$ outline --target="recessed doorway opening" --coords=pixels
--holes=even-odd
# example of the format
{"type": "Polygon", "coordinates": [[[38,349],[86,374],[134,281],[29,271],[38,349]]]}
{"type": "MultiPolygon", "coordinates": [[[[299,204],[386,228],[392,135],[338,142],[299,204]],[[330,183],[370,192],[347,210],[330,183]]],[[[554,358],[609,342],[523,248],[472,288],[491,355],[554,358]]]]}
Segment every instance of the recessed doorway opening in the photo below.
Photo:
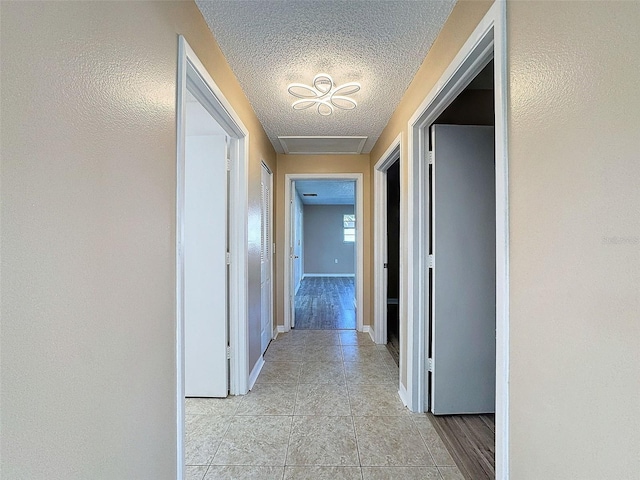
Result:
{"type": "Polygon", "coordinates": [[[496,313],[495,304],[495,227],[496,223],[494,129],[494,64],[491,60],[429,127],[429,229],[429,254],[435,258],[429,269],[428,353],[431,367],[427,375],[427,383],[430,417],[461,469],[468,477],[480,480],[495,478],[495,373],[496,367],[495,344],[496,313]]]}
{"type": "Polygon", "coordinates": [[[441,413],[495,411],[495,478],[506,479],[509,473],[508,458],[509,431],[508,424],[509,327],[508,318],[508,188],[506,134],[506,53],[505,4],[500,1],[491,7],[436,85],[409,120],[408,193],[407,217],[409,269],[407,290],[407,384],[406,401],[412,410],[419,412],[431,409],[441,413]],[[493,74],[495,127],[448,125],[433,125],[488,64],[493,74]],[[483,370],[482,379],[476,379],[478,408],[456,403],[466,395],[450,394],[458,388],[455,380],[471,374],[474,357],[483,370]],[[437,307],[447,306],[447,297],[460,300],[459,304],[470,312],[479,309],[486,322],[474,323],[474,315],[462,315],[472,324],[464,325],[441,322],[447,314],[437,307]],[[492,263],[483,270],[493,279],[485,282],[491,287],[489,292],[479,293],[474,286],[463,285],[457,295],[448,280],[465,283],[465,265],[480,275],[488,258],[492,263]],[[494,163],[486,168],[478,168],[484,160],[473,162],[476,146],[488,144],[490,158],[494,163]],[[469,332],[476,332],[484,339],[472,349],[464,349],[469,332]],[[469,187],[475,180],[482,181],[484,195],[474,203],[475,187],[469,187]],[[490,231],[489,236],[482,234],[478,243],[465,243],[467,237],[477,231],[490,231]],[[469,154],[455,151],[461,130],[470,136],[461,142],[469,154]],[[474,221],[474,208],[480,209],[477,213],[491,219],[468,228],[474,221]],[[493,130],[481,140],[469,138],[487,127],[493,130]],[[463,353],[462,374],[451,366],[458,362],[457,353],[463,353]],[[448,188],[455,194],[445,201],[438,195],[448,188]],[[468,230],[457,236],[453,222],[468,230]],[[454,350],[446,348],[450,341],[457,344],[454,350]],[[437,222],[448,217],[454,220],[449,223],[437,222]],[[477,179],[471,173],[473,169],[479,174],[477,179]],[[447,205],[457,211],[447,211],[447,205]]]}
{"type": "Polygon", "coordinates": [[[176,199],[176,375],[177,474],[182,479],[185,468],[185,397],[222,397],[246,394],[248,389],[247,320],[246,304],[247,294],[246,272],[247,258],[247,193],[248,131],[184,38],[179,35],[178,48],[176,199]]]}
{"type": "Polygon", "coordinates": [[[386,338],[387,349],[399,366],[400,340],[400,313],[399,309],[400,287],[400,162],[399,158],[386,170],[386,217],[387,259],[384,266],[387,275],[386,304],[386,329],[387,333],[386,338]]]}
{"type": "Polygon", "coordinates": [[[362,278],[363,258],[362,235],[362,174],[286,174],[285,200],[285,245],[288,245],[288,254],[285,258],[285,332],[294,329],[350,329],[362,331],[362,278]]]}
{"type": "Polygon", "coordinates": [[[293,182],[293,215],[292,230],[294,282],[294,301],[292,328],[322,330],[329,329],[356,330],[356,299],[355,295],[356,245],[355,180],[298,180],[293,182]]]}

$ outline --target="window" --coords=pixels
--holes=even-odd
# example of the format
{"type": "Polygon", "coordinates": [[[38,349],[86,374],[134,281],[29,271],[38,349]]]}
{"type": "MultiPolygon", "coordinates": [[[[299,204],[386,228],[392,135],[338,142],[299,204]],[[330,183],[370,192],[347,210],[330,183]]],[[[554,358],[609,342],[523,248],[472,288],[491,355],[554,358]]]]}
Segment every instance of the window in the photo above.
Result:
{"type": "Polygon", "coordinates": [[[344,214],[343,217],[343,237],[345,243],[355,243],[355,214],[344,214]]]}

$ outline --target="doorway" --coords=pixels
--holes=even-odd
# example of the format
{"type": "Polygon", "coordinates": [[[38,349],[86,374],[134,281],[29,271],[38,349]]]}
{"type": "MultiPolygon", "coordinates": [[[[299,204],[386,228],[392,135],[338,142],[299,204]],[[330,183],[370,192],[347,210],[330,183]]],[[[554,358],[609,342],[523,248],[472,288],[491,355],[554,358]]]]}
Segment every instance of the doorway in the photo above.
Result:
{"type": "Polygon", "coordinates": [[[482,480],[495,478],[495,375],[496,367],[495,344],[496,311],[495,306],[495,222],[494,84],[493,73],[494,64],[492,60],[441,114],[429,128],[429,254],[435,257],[429,268],[429,290],[428,355],[430,368],[427,374],[430,418],[466,477],[482,480]]]}
{"type": "Polygon", "coordinates": [[[428,247],[432,260],[429,265],[429,299],[428,352],[430,361],[428,388],[429,410],[435,414],[494,413],[495,401],[495,177],[493,61],[491,60],[429,127],[428,247]]]}
{"type": "Polygon", "coordinates": [[[229,388],[229,371],[226,351],[228,343],[228,270],[227,266],[228,238],[228,185],[227,158],[229,139],[223,129],[208,112],[188,87],[186,99],[185,143],[184,210],[184,274],[185,396],[190,397],[227,397],[229,388]]]}
{"type": "Polygon", "coordinates": [[[298,180],[292,183],[293,202],[292,207],[292,233],[294,296],[292,328],[319,330],[356,330],[356,299],[355,295],[356,243],[355,180],[298,180]]]}
{"type": "Polygon", "coordinates": [[[377,344],[386,345],[398,366],[401,360],[399,322],[404,313],[404,306],[400,299],[402,295],[400,246],[404,240],[402,233],[401,197],[402,181],[400,176],[402,159],[402,137],[400,133],[394,140],[374,167],[374,299],[374,339],[377,344]],[[397,334],[395,322],[396,314],[398,319],[397,334]]]}
{"type": "Polygon", "coordinates": [[[288,252],[285,261],[284,295],[285,299],[285,331],[292,329],[363,329],[362,308],[363,229],[361,220],[363,212],[362,174],[346,174],[289,174],[285,176],[285,237],[288,252]]]}
{"type": "Polygon", "coordinates": [[[387,349],[399,366],[400,338],[399,312],[400,264],[400,163],[399,158],[387,169],[386,182],[387,195],[386,200],[386,216],[387,260],[385,264],[387,279],[387,289],[386,293],[387,333],[386,339],[387,349]]]}
{"type": "Polygon", "coordinates": [[[247,259],[247,199],[248,131],[184,38],[178,36],[176,208],[176,378],[177,472],[180,479],[184,474],[185,430],[185,395],[220,396],[245,394],[248,390],[247,325],[246,301],[247,297],[246,271],[247,259]]]}
{"type": "Polygon", "coordinates": [[[430,276],[435,268],[437,286],[438,266],[437,232],[433,232],[430,214],[431,201],[437,202],[438,183],[435,185],[436,195],[431,200],[428,156],[431,126],[483,69],[492,61],[494,97],[495,127],[493,139],[495,165],[493,177],[494,195],[495,240],[492,249],[495,254],[495,310],[493,318],[495,322],[495,382],[492,389],[495,400],[495,478],[508,478],[508,361],[508,190],[506,132],[506,90],[505,5],[501,1],[492,6],[433,89],[409,120],[409,162],[407,175],[410,179],[407,198],[416,200],[408,203],[408,255],[415,260],[408,263],[409,286],[408,293],[407,351],[408,359],[406,401],[413,411],[426,411],[432,406],[429,375],[438,369],[438,338],[432,343],[433,332],[429,324],[429,311],[434,308],[434,298],[430,289],[430,276]],[[430,239],[436,242],[434,258],[430,248],[430,239]]]}

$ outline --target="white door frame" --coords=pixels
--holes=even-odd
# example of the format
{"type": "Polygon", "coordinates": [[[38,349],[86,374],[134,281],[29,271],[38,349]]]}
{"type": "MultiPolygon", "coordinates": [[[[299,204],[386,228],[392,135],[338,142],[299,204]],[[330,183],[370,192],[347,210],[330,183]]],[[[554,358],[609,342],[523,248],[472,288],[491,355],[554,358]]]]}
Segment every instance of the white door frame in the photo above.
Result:
{"type": "Polygon", "coordinates": [[[292,182],[300,180],[346,180],[355,181],[356,185],[355,205],[356,217],[356,274],[355,278],[356,294],[356,323],[358,331],[363,331],[363,235],[364,228],[363,223],[363,173],[342,173],[328,174],[285,174],[285,193],[285,235],[284,244],[285,248],[284,261],[284,331],[288,332],[291,328],[291,315],[289,304],[294,287],[291,282],[293,265],[291,247],[291,200],[292,182]]]}
{"type": "Polygon", "coordinates": [[[428,287],[427,261],[428,257],[428,177],[425,161],[429,134],[425,131],[483,68],[494,58],[495,120],[496,237],[496,452],[496,479],[507,479],[509,475],[509,284],[507,117],[506,11],[506,2],[498,0],[491,7],[434,87],[408,121],[408,163],[401,165],[401,178],[408,178],[407,194],[402,197],[406,203],[407,254],[403,260],[408,268],[406,277],[401,277],[401,291],[407,292],[407,384],[405,400],[411,411],[423,412],[426,405],[426,348],[430,337],[425,325],[428,314],[428,299],[425,294],[428,287]]]}
{"type": "Polygon", "coordinates": [[[181,34],[178,38],[178,62],[176,118],[177,140],[176,185],[176,380],[177,468],[178,478],[183,478],[184,470],[184,287],[184,193],[186,101],[187,87],[192,92],[226,132],[230,139],[231,159],[229,213],[229,249],[231,256],[229,271],[229,343],[231,348],[230,369],[230,392],[235,395],[247,393],[248,383],[247,284],[247,259],[248,255],[247,238],[248,215],[247,210],[249,133],[237,114],[181,34]]]}
{"type": "Polygon", "coordinates": [[[295,328],[295,311],[294,300],[298,290],[304,277],[304,234],[303,230],[304,220],[304,215],[302,210],[298,211],[295,199],[296,194],[295,179],[288,184],[288,193],[290,194],[289,211],[291,218],[289,225],[289,242],[290,260],[298,260],[300,267],[300,278],[296,284],[295,266],[295,262],[291,263],[289,274],[289,278],[291,291],[291,298],[288,304],[288,313],[290,320],[290,328],[295,328]],[[296,241],[300,246],[299,255],[296,255],[296,241]],[[297,232],[298,226],[302,230],[297,232]],[[300,238],[296,237],[299,232],[300,238]],[[297,216],[293,213],[297,211],[297,216]]]}
{"type": "MultiPolygon", "coordinates": [[[[397,159],[402,163],[403,154],[402,141],[402,132],[392,142],[374,166],[374,264],[373,268],[374,276],[374,322],[375,344],[387,344],[387,298],[388,278],[385,274],[384,265],[387,261],[387,172],[397,159]]],[[[402,238],[399,245],[405,245],[402,238]]],[[[403,308],[401,301],[398,308],[403,308]]],[[[398,318],[404,318],[400,314],[398,318]]],[[[399,276],[402,278],[402,271],[399,276]]]]}

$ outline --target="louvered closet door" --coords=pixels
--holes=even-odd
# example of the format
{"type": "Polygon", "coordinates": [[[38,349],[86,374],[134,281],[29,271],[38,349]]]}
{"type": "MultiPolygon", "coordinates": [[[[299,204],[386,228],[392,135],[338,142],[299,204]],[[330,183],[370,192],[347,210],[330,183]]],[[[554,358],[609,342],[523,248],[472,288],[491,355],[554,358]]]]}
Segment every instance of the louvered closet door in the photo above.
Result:
{"type": "Polygon", "coordinates": [[[261,349],[264,354],[271,338],[272,328],[272,174],[266,165],[262,164],[261,183],[261,349]]]}

